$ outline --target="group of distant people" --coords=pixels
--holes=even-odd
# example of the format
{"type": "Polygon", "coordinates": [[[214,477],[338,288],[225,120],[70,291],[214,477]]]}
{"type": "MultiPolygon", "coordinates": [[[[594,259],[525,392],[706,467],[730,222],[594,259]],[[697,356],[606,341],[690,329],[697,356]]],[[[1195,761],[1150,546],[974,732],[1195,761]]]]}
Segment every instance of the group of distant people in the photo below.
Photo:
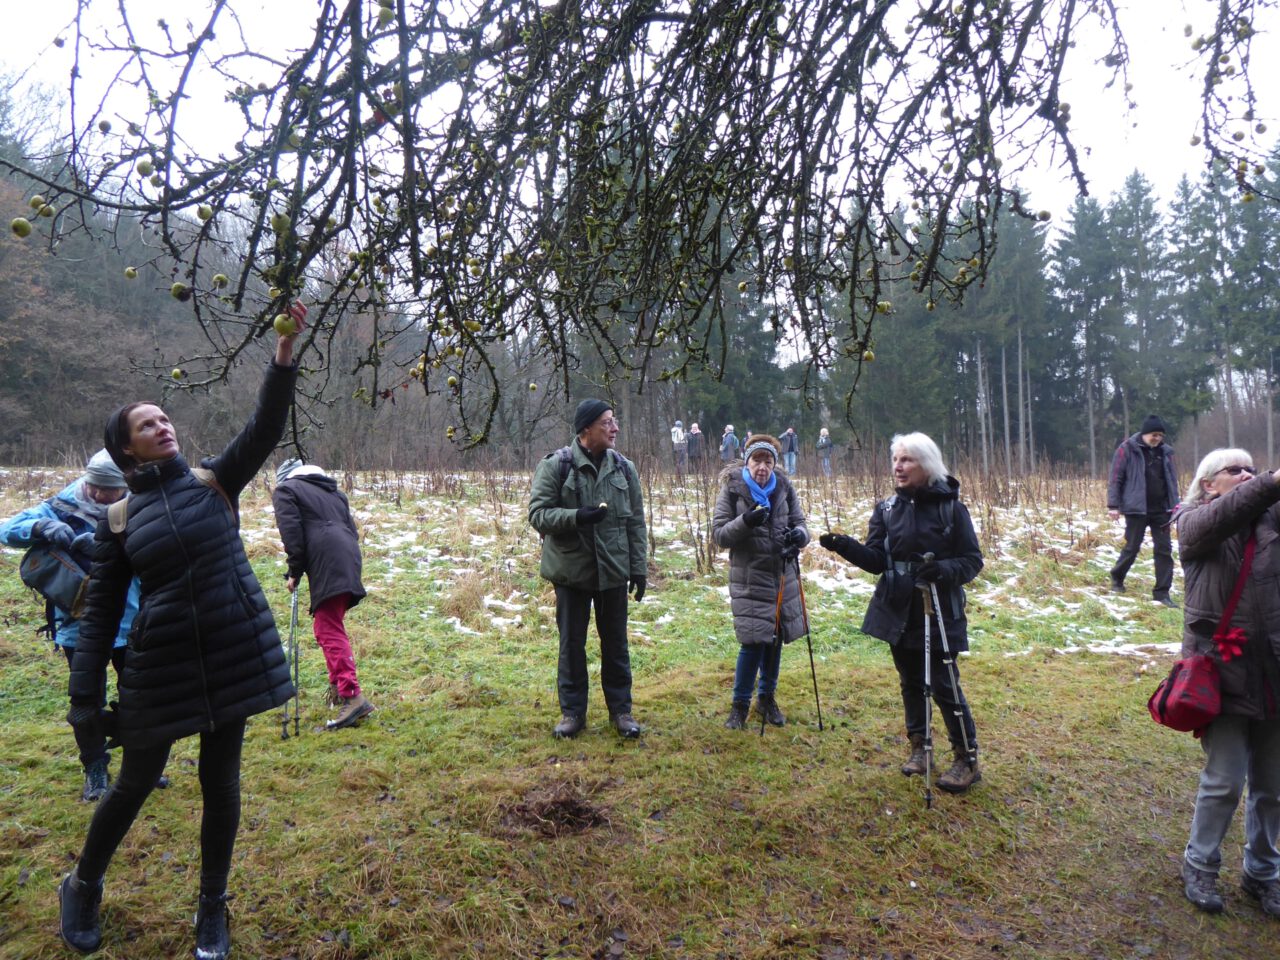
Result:
{"type": "MultiPolygon", "coordinates": [[[[683,473],[691,464],[697,468],[704,466],[709,455],[708,443],[697,422],[692,422],[686,431],[682,420],[675,420],[670,432],[672,450],[676,472],[683,473]]],[[[736,433],[734,425],[728,423],[723,430],[718,449],[720,463],[726,464],[738,458],[741,452],[752,442],[753,434],[746,430],[741,440],[736,433]]],[[[790,476],[796,475],[800,443],[794,427],[789,427],[777,438],[781,446],[781,467],[790,476]]],[[[814,448],[823,476],[830,476],[833,445],[828,428],[822,427],[814,448]]]]}

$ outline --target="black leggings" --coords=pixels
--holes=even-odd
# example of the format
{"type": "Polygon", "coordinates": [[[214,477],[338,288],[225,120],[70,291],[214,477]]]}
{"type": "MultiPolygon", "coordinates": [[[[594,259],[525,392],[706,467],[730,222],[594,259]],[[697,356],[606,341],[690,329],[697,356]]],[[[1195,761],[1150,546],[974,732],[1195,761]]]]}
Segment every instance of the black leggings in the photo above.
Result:
{"type": "MultiPolygon", "coordinates": [[[[202,895],[216,896],[225,892],[240,815],[240,763],[246,722],[242,720],[201,735],[198,771],[203,799],[200,889],[202,895]]],[[[112,856],[128,831],[164,769],[172,744],[166,743],[151,748],[124,748],[120,774],[96,808],[76,872],[81,881],[101,882],[112,856]]]]}

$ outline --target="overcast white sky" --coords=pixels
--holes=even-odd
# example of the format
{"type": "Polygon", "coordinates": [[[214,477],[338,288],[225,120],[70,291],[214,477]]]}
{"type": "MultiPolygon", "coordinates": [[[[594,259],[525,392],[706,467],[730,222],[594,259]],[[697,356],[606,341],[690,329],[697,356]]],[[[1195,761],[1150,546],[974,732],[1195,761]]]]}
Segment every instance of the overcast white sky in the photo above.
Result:
{"type": "MultiPolygon", "coordinates": [[[[1105,72],[1091,66],[1084,41],[1074,52],[1061,97],[1072,104],[1072,121],[1092,195],[1104,201],[1120,188],[1125,177],[1136,167],[1152,181],[1161,200],[1168,201],[1181,174],[1200,175],[1205,155],[1189,145],[1198,120],[1198,80],[1183,70],[1191,51],[1182,30],[1189,22],[1197,33],[1208,29],[1215,3],[1208,0],[1121,0],[1120,9],[1131,51],[1130,77],[1138,110],[1128,113],[1119,89],[1104,90],[1105,72]]],[[[53,85],[64,85],[70,63],[70,48],[55,49],[51,43],[72,19],[76,0],[41,0],[6,5],[4,30],[0,31],[0,67],[9,70],[30,68],[30,76],[53,85]]],[[[1280,13],[1270,10],[1274,22],[1255,24],[1254,61],[1255,87],[1262,97],[1257,117],[1270,127],[1261,146],[1267,149],[1280,129],[1274,97],[1280,92],[1280,13]]],[[[315,0],[240,0],[235,7],[249,20],[256,14],[276,22],[261,30],[266,43],[290,47],[285,35],[292,30],[308,30],[317,9],[315,0]]],[[[1042,156],[1037,169],[1023,176],[1022,184],[1031,192],[1031,207],[1053,209],[1056,221],[1075,198],[1075,185],[1067,177],[1059,156],[1042,156]]],[[[174,21],[205,10],[205,3],[164,0],[127,0],[130,13],[139,25],[151,26],[160,14],[174,21]]],[[[115,9],[114,2],[102,4],[108,12],[115,9]]]]}

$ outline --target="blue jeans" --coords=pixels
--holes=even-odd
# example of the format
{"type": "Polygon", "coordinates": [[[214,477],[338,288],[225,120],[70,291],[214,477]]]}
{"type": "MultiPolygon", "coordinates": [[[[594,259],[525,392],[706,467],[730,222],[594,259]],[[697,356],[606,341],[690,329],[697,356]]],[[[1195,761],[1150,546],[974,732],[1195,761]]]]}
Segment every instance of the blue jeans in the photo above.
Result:
{"type": "Polygon", "coordinates": [[[797,454],[794,452],[787,452],[783,454],[784,468],[787,474],[794,475],[796,471],[796,462],[797,454]]]}
{"type": "Polygon", "coordinates": [[[759,695],[764,697],[772,696],[776,689],[780,666],[781,644],[742,644],[736,663],[733,696],[734,702],[750,702],[753,689],[756,685],[757,674],[759,678],[758,688],[759,695]]]}
{"type": "Polygon", "coordinates": [[[1236,715],[1221,715],[1208,726],[1201,739],[1206,761],[1200,780],[1185,858],[1188,865],[1217,876],[1221,863],[1220,847],[1247,782],[1249,790],[1245,806],[1245,826],[1244,871],[1255,879],[1265,881],[1280,878],[1280,854],[1277,850],[1277,837],[1280,830],[1280,718],[1258,722],[1236,715]]]}

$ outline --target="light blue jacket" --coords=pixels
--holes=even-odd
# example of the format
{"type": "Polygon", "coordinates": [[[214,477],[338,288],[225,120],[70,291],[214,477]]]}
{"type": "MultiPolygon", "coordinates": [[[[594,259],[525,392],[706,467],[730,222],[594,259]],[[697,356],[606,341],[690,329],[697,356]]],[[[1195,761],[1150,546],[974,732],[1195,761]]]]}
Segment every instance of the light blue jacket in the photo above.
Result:
{"type": "MultiPolygon", "coordinates": [[[[41,520],[58,520],[68,524],[76,535],[95,532],[96,524],[81,514],[75,495],[82,480],[77,480],[52,497],[24,511],[0,525],[0,541],[6,546],[24,550],[33,544],[32,527],[41,520]]],[[[128,593],[125,610],[114,645],[119,648],[125,646],[139,602],[139,582],[134,578],[128,593]]],[[[55,608],[56,644],[63,647],[75,648],[79,633],[79,621],[69,619],[66,611],[55,608]]]]}

